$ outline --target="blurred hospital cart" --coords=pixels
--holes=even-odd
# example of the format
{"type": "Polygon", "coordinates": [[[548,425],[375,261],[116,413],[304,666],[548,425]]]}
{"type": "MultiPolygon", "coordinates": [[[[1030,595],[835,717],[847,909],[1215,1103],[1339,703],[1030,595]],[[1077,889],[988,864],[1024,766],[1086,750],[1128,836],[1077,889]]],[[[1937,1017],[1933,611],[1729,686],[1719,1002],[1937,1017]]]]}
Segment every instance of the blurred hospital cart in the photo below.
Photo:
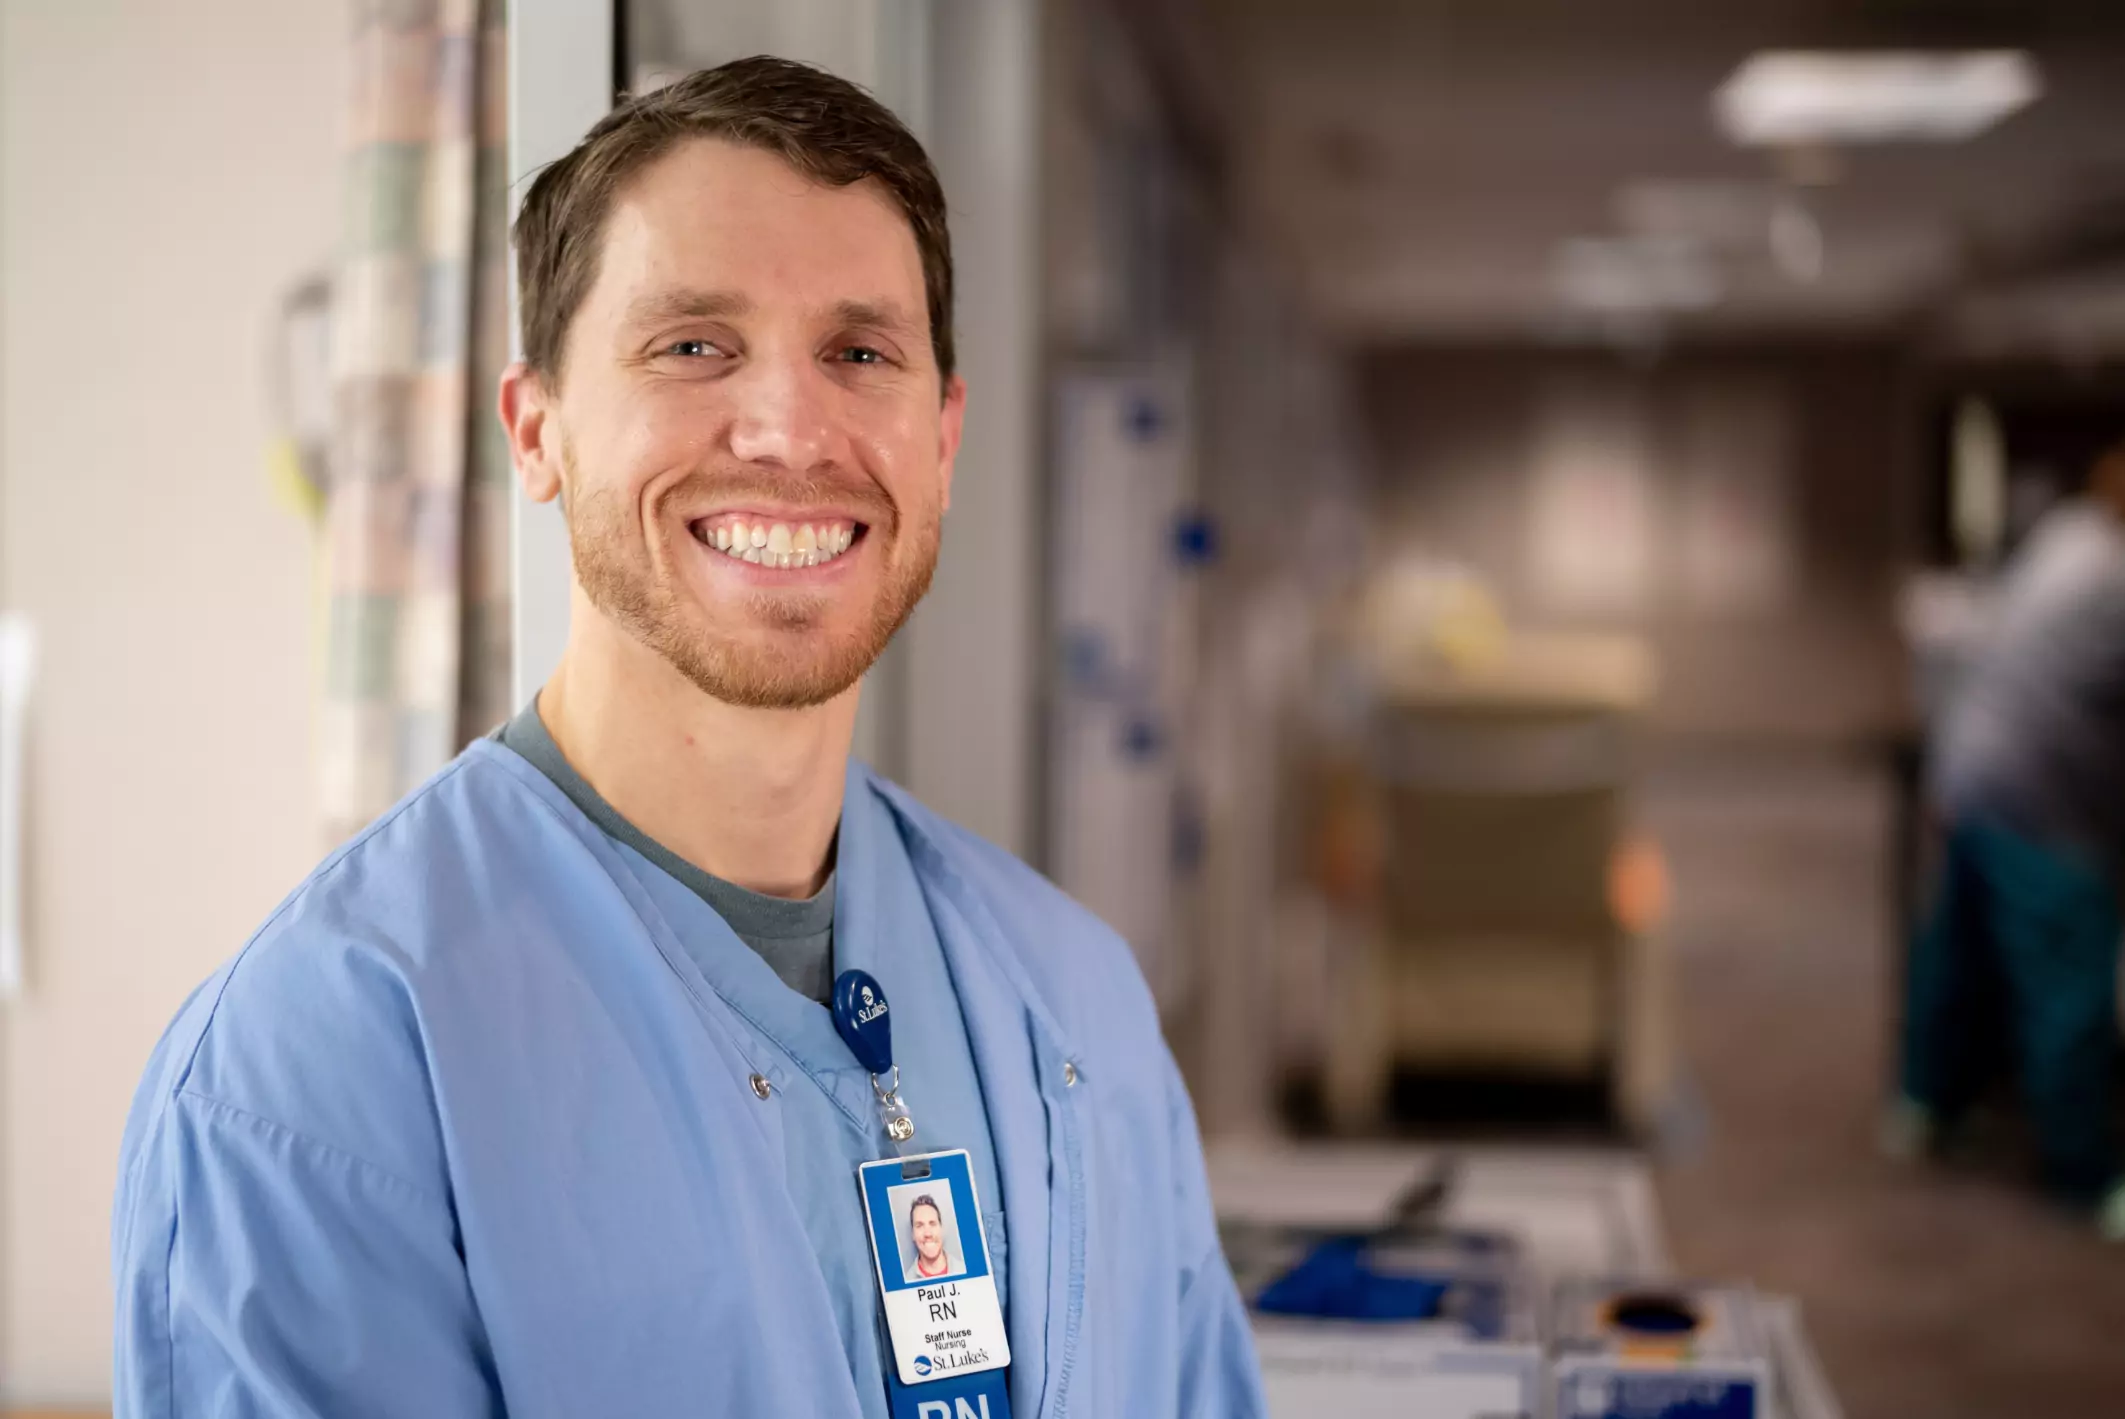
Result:
{"type": "Polygon", "coordinates": [[[1668,962],[1657,927],[1665,889],[1658,853],[1632,831],[1629,800],[1637,725],[1653,693],[1651,653],[1630,637],[1515,631],[1478,657],[1399,656],[1383,666],[1366,765],[1381,852],[1376,903],[1358,969],[1345,971],[1325,1063],[1329,1114],[1339,1133],[1363,1132],[1379,1117],[1392,1071],[1499,1074],[1604,1083],[1615,1120],[1635,1131],[1649,1127],[1667,1092],[1670,1072],[1668,962]]]}
{"type": "MultiPolygon", "coordinates": [[[[1416,1208],[1423,1229],[1463,1240],[1489,1238],[1513,1258],[1510,1308],[1541,1312],[1541,1301],[1581,1278],[1626,1278],[1655,1290],[1673,1284],[1652,1181],[1642,1158],[1627,1150],[1493,1146],[1435,1147],[1388,1144],[1305,1145],[1234,1143],[1209,1150],[1210,1185],[1236,1278],[1252,1304],[1264,1298],[1260,1238],[1299,1228],[1324,1236],[1365,1234],[1416,1208]]],[[[1546,1322],[1492,1322],[1488,1342],[1456,1338],[1451,1325],[1295,1319],[1256,1308],[1252,1317],[1273,1419],[1554,1419],[1556,1336],[1546,1322]]],[[[1764,1389],[1752,1419],[1841,1419],[1841,1413],[1802,1328],[1797,1305],[1784,1297],[1749,1296],[1759,1333],[1764,1389]]],[[[1686,1409],[1671,1412],[1727,1414],[1729,1409],[1686,1409]]]]}

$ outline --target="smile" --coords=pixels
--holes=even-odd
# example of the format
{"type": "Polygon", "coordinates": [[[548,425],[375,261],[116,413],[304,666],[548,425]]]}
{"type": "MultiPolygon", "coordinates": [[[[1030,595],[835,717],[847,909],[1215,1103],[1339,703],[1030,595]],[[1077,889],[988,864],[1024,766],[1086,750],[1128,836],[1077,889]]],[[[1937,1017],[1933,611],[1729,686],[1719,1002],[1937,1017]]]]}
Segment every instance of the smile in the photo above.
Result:
{"type": "Polygon", "coordinates": [[[861,534],[861,526],[853,521],[838,519],[793,523],[720,516],[693,524],[692,530],[696,540],[737,560],[772,568],[793,569],[814,567],[833,561],[848,551],[861,534]]]}

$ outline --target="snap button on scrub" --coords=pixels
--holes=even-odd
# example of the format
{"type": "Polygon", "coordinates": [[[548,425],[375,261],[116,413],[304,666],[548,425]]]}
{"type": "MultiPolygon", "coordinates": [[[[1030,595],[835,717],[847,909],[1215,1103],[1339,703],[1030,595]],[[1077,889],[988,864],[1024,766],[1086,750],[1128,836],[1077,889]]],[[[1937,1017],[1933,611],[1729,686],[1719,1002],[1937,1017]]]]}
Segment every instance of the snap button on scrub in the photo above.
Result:
{"type": "Polygon", "coordinates": [[[753,1091],[759,1099],[766,1100],[770,1098],[771,1092],[771,1085],[767,1078],[762,1075],[755,1073],[750,1076],[750,1084],[753,1091]]]}
{"type": "Polygon", "coordinates": [[[1074,1062],[1066,1060],[1063,1065],[1062,1072],[1063,1081],[1066,1087],[1075,1087],[1078,1081],[1078,1072],[1074,1062]]]}

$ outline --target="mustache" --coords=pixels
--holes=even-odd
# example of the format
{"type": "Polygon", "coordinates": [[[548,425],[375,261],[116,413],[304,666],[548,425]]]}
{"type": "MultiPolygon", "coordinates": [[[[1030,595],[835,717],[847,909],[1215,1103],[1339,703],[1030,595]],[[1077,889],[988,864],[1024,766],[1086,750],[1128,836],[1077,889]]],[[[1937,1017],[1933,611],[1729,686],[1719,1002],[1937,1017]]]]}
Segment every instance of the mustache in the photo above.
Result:
{"type": "Polygon", "coordinates": [[[876,483],[866,478],[822,472],[764,475],[756,471],[709,472],[697,470],[670,486],[664,500],[677,499],[689,504],[761,502],[790,507],[800,514],[810,510],[846,512],[873,526],[893,527],[899,521],[898,506],[876,483]]]}

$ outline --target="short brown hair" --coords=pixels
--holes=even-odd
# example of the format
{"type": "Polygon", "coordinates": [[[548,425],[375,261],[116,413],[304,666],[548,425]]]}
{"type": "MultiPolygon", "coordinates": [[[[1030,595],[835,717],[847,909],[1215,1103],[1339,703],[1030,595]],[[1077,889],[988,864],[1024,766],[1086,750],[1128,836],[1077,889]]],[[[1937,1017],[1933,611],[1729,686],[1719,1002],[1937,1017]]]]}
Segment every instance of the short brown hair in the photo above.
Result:
{"type": "Polygon", "coordinates": [[[769,56],[754,56],[695,73],[664,88],[629,98],[591,128],[574,149],[539,173],[526,195],[514,227],[524,360],[545,379],[557,379],[568,327],[595,279],[606,219],[616,195],[629,179],[686,139],[708,136],[774,153],[814,182],[842,187],[873,177],[887,190],[910,223],[922,263],[933,349],[941,374],[948,380],[954,371],[952,263],[943,187],[920,142],[881,102],[860,87],[816,67],[769,56]]]}

